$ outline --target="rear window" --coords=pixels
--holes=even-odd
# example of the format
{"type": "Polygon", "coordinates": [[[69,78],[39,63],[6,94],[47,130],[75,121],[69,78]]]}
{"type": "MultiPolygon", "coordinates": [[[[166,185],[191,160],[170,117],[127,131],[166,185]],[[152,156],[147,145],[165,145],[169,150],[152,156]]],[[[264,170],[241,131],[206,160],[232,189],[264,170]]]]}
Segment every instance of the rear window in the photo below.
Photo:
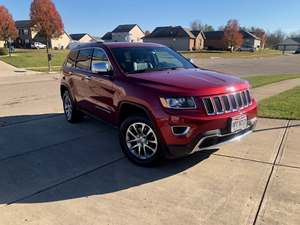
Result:
{"type": "Polygon", "coordinates": [[[84,50],[80,50],[79,53],[76,64],[76,68],[88,70],[90,70],[92,54],[93,54],[93,49],[82,49],[84,50]]]}

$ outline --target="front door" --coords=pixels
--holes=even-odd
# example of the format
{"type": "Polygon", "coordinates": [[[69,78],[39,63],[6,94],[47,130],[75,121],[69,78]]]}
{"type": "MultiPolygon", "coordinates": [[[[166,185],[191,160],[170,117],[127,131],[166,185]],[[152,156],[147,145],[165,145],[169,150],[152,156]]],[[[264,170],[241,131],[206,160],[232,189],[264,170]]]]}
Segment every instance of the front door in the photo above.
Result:
{"type": "Polygon", "coordinates": [[[108,72],[100,72],[96,73],[96,72],[92,73],[91,77],[88,83],[89,89],[89,97],[88,101],[93,107],[92,113],[101,118],[107,121],[111,120],[113,116],[112,116],[115,112],[113,105],[113,99],[115,91],[113,87],[112,78],[112,72],[111,65],[107,56],[104,50],[100,48],[95,48],[93,54],[92,61],[92,65],[98,63],[107,63],[108,67],[108,72]]]}

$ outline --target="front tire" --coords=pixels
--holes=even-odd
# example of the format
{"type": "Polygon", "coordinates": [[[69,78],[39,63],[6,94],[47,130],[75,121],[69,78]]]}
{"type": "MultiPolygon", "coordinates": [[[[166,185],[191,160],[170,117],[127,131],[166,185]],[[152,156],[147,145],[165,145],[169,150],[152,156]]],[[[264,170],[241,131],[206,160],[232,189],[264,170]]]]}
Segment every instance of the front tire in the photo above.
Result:
{"type": "Polygon", "coordinates": [[[65,91],[63,95],[63,105],[65,117],[68,122],[73,123],[79,122],[81,118],[81,114],[80,113],[76,108],[76,106],[69,92],[70,91],[65,91]]]}
{"type": "Polygon", "coordinates": [[[132,162],[141,166],[152,166],[157,164],[162,158],[163,152],[161,142],[153,125],[151,121],[143,117],[137,116],[135,117],[130,117],[124,120],[120,127],[120,131],[119,135],[120,141],[121,146],[124,153],[132,162]]]}

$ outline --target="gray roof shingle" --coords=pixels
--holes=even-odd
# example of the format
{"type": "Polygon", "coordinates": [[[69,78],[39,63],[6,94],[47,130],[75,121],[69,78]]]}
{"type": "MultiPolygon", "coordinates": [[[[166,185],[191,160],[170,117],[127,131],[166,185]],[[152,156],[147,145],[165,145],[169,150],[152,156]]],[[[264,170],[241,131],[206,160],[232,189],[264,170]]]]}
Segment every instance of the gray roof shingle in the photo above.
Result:
{"type": "Polygon", "coordinates": [[[129,32],[136,26],[138,25],[136,24],[126,24],[124,25],[120,25],[113,30],[112,33],[118,33],[129,32]]]}
{"type": "Polygon", "coordinates": [[[90,35],[86,33],[79,33],[77,34],[70,34],[70,36],[72,39],[73,40],[78,41],[83,37],[86,35],[90,35]]]}
{"type": "Polygon", "coordinates": [[[195,38],[195,37],[191,31],[187,29],[185,29],[180,26],[174,26],[176,27],[170,26],[167,26],[163,27],[159,27],[155,28],[153,32],[146,37],[149,38],[157,38],[166,37],[170,38],[171,37],[175,38],[178,37],[184,37],[195,38]]]}
{"type": "Polygon", "coordinates": [[[31,25],[31,20],[17,20],[19,21],[15,21],[16,27],[19,28],[24,28],[32,26],[31,25]]]}

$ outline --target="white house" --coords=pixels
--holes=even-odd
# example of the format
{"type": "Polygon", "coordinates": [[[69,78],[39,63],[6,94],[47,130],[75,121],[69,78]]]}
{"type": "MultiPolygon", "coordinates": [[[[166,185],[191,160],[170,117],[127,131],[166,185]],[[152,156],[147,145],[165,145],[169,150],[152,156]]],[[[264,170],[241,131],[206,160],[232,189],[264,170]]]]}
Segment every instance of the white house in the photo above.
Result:
{"type": "Polygon", "coordinates": [[[145,35],[141,28],[136,24],[127,24],[125,25],[120,25],[111,32],[106,33],[102,38],[104,41],[111,42],[143,42],[143,39],[142,39],[145,35]]]}

